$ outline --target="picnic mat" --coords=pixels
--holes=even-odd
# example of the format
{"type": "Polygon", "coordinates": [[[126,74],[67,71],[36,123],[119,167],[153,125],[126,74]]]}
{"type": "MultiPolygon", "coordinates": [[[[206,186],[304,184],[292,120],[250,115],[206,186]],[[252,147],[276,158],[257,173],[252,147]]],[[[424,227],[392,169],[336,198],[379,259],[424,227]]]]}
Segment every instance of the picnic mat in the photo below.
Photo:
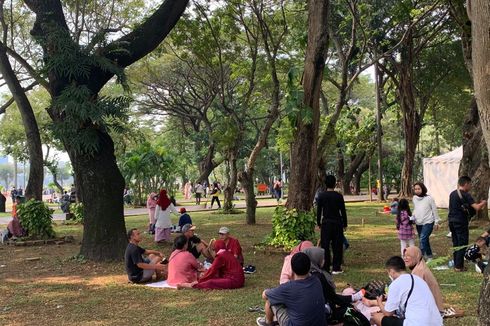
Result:
{"type": "Polygon", "coordinates": [[[170,288],[175,289],[178,287],[170,285],[169,285],[166,280],[162,281],[156,282],[146,284],[146,286],[150,287],[159,288],[170,288]]]}

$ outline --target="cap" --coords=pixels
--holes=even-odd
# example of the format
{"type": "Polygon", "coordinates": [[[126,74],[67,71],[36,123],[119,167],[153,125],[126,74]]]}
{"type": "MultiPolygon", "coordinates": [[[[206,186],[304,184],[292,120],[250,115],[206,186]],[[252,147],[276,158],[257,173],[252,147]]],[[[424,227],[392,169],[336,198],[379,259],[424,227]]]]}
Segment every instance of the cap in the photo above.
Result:
{"type": "Polygon", "coordinates": [[[182,207],[180,209],[180,213],[182,214],[186,212],[186,208],[182,207]]]}
{"type": "Polygon", "coordinates": [[[184,224],[186,225],[182,226],[181,232],[184,233],[190,230],[195,230],[196,228],[197,227],[191,224],[184,224]]]}
{"type": "Polygon", "coordinates": [[[228,227],[222,227],[220,228],[218,233],[221,234],[228,234],[230,232],[228,227]]]}

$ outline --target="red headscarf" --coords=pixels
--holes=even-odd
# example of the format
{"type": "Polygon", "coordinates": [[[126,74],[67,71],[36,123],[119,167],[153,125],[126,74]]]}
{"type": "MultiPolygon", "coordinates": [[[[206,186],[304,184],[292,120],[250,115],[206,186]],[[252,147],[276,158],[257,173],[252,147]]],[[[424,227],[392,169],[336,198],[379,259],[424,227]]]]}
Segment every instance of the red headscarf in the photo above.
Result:
{"type": "Polygon", "coordinates": [[[160,192],[159,197],[157,201],[157,205],[160,206],[162,210],[166,210],[171,203],[171,202],[167,195],[167,191],[165,189],[161,189],[160,192]]]}

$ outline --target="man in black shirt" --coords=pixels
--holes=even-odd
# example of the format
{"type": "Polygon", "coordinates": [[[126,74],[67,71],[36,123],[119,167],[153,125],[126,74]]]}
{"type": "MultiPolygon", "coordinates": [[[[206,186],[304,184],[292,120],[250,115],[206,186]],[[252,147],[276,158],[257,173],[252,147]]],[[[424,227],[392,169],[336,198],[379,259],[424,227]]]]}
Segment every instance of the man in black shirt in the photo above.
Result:
{"type": "MultiPolygon", "coordinates": [[[[448,221],[452,237],[453,247],[460,247],[468,245],[469,237],[469,227],[468,229],[469,220],[467,215],[464,210],[463,206],[470,207],[476,211],[480,210],[487,202],[484,200],[477,204],[472,197],[469,192],[471,189],[471,178],[467,176],[461,176],[458,181],[458,189],[450,193],[449,200],[449,206],[448,221]]],[[[464,254],[466,250],[465,247],[458,250],[455,250],[453,254],[454,262],[454,270],[459,272],[461,271],[465,271],[464,264],[464,254]]]]}
{"type": "Polygon", "coordinates": [[[129,243],[125,252],[125,265],[129,281],[136,283],[142,283],[150,281],[154,273],[157,280],[163,278],[167,271],[167,265],[160,264],[164,258],[162,253],[154,250],[145,250],[138,245],[141,241],[141,235],[138,229],[135,228],[128,231],[128,235],[129,243]],[[142,256],[147,254],[148,258],[142,256]]]}
{"type": "Polygon", "coordinates": [[[183,235],[188,239],[188,244],[187,249],[197,260],[202,253],[206,258],[212,261],[213,260],[212,249],[209,245],[194,234],[196,226],[189,224],[185,224],[181,230],[183,235]]]}
{"type": "Polygon", "coordinates": [[[344,231],[347,227],[347,217],[344,200],[343,196],[334,190],[336,182],[336,178],[332,175],[327,175],[325,179],[327,190],[319,193],[317,200],[317,224],[321,231],[321,246],[325,251],[325,258],[324,269],[329,271],[332,264],[332,274],[339,274],[343,272],[341,266],[343,258],[343,235],[344,231]],[[333,255],[332,262],[330,256],[330,246],[332,247],[333,255]]]}

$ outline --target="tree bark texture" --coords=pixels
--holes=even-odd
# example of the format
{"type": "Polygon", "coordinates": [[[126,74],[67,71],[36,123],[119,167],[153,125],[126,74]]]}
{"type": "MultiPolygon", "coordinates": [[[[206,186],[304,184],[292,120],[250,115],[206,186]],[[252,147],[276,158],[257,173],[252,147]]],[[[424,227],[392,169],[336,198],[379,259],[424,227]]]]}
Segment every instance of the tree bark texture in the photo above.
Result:
{"type": "Polygon", "coordinates": [[[317,167],[317,152],[319,121],[320,116],[319,99],[328,44],[328,29],[327,31],[329,1],[325,0],[308,0],[308,38],[303,79],[304,101],[304,107],[311,109],[311,122],[307,123],[301,118],[297,120],[296,127],[295,139],[291,147],[291,158],[292,156],[290,179],[290,190],[288,195],[287,208],[302,211],[309,211],[312,206],[315,191],[317,167]]]}
{"type": "Polygon", "coordinates": [[[233,209],[233,200],[238,181],[237,173],[238,175],[237,166],[237,151],[233,150],[228,157],[229,171],[228,175],[228,179],[224,189],[224,197],[223,208],[222,206],[224,212],[231,212],[233,209]]]}
{"type": "Polygon", "coordinates": [[[215,145],[211,143],[208,147],[208,151],[205,157],[199,162],[198,166],[199,172],[199,176],[196,181],[197,182],[201,182],[201,183],[205,181],[209,184],[209,177],[213,170],[222,163],[222,161],[218,161],[218,162],[214,160],[215,149],[215,145]]]}
{"type": "Polygon", "coordinates": [[[344,195],[352,195],[351,185],[351,181],[353,180],[355,174],[356,174],[359,167],[362,163],[366,155],[366,152],[362,152],[352,157],[349,165],[348,169],[345,174],[342,185],[343,187],[343,191],[344,195]]]}
{"type": "Polygon", "coordinates": [[[472,0],[468,2],[468,11],[470,15],[472,29],[472,64],[475,95],[479,112],[483,134],[487,145],[487,151],[490,152],[490,1],[486,0],[472,0]]]}
{"type": "Polygon", "coordinates": [[[0,71],[16,103],[21,115],[26,136],[29,158],[29,164],[30,166],[28,182],[25,191],[25,195],[27,199],[42,200],[42,195],[44,172],[42,146],[38,127],[32,107],[25,92],[15,74],[10,63],[5,45],[0,41],[0,71]]]}
{"type": "MultiPolygon", "coordinates": [[[[459,175],[469,175],[472,179],[472,187],[471,194],[475,200],[487,200],[490,184],[490,169],[488,163],[488,153],[485,141],[483,137],[480,122],[476,100],[473,99],[463,125],[463,155],[459,170],[459,175]]],[[[488,219],[488,209],[478,210],[478,218],[488,219]]]]}
{"type": "MultiPolygon", "coordinates": [[[[476,99],[473,98],[464,121],[463,128],[463,155],[459,171],[459,175],[469,175],[473,180],[473,184],[471,192],[474,198],[479,199],[486,199],[488,196],[488,190],[490,186],[490,169],[488,161],[488,151],[486,143],[483,136],[476,99]]],[[[462,47],[465,65],[470,75],[473,76],[472,49],[472,25],[463,1],[449,1],[450,10],[453,20],[457,22],[461,32],[462,47]]],[[[488,210],[480,210],[477,217],[481,218],[488,219],[488,210]]]]}
{"type": "MultiPolygon", "coordinates": [[[[354,183],[355,187],[354,191],[354,195],[360,195],[361,193],[361,183],[362,175],[367,171],[369,167],[370,157],[366,157],[365,159],[358,168],[354,176],[354,183]]],[[[370,191],[370,189],[367,190],[370,191]]]]}
{"type": "Polygon", "coordinates": [[[413,175],[413,169],[415,162],[415,155],[417,146],[419,139],[422,126],[422,118],[417,109],[415,97],[413,63],[414,65],[413,50],[413,41],[412,32],[409,32],[402,46],[401,53],[401,63],[396,63],[398,66],[398,75],[399,77],[397,89],[397,97],[399,101],[403,119],[405,146],[405,153],[401,176],[401,182],[400,197],[411,197],[412,193],[413,175]]]}
{"type": "MultiPolygon", "coordinates": [[[[64,138],[63,142],[71,160],[77,185],[77,196],[81,195],[85,216],[81,254],[87,258],[99,261],[106,260],[121,260],[127,243],[123,210],[123,196],[124,180],[116,164],[113,141],[103,126],[95,126],[89,122],[80,127],[94,129],[99,149],[89,153],[79,151],[64,138]]],[[[143,22],[132,31],[97,51],[99,55],[123,68],[137,61],[156,48],[165,38],[175,25],[187,6],[188,0],[166,0],[143,22]]],[[[31,32],[43,49],[43,58],[47,64],[51,59],[61,55],[60,48],[51,43],[58,37],[69,37],[70,33],[60,0],[26,0],[25,4],[37,17],[31,32]]],[[[92,98],[86,101],[96,100],[99,92],[106,83],[114,76],[114,71],[92,64],[87,75],[70,77],[55,70],[48,70],[49,92],[54,100],[70,85],[86,85],[92,94],[92,98]]],[[[57,122],[63,122],[66,117],[57,107],[52,107],[48,111],[52,119],[57,122]]],[[[80,45],[75,40],[71,40],[75,48],[80,45]]]]}
{"type": "Polygon", "coordinates": [[[249,169],[246,171],[240,171],[238,174],[238,179],[241,184],[242,188],[244,192],[246,204],[246,220],[247,224],[251,225],[256,223],[256,212],[257,202],[255,194],[254,179],[254,169],[249,169]]]}

